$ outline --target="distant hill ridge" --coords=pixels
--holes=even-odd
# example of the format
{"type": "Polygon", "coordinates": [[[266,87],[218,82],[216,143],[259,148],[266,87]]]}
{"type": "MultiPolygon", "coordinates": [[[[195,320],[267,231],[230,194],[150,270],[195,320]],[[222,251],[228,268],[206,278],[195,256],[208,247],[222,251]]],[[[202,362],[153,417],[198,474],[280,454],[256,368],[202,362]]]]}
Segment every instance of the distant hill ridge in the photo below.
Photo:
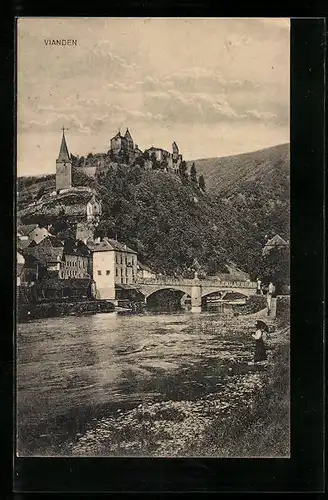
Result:
{"type": "Polygon", "coordinates": [[[269,185],[274,184],[274,186],[283,182],[289,182],[290,148],[289,142],[275,146],[250,152],[229,156],[199,159],[187,162],[188,166],[194,162],[198,173],[203,174],[206,181],[207,191],[220,196],[228,197],[242,190],[243,185],[251,182],[269,185]]]}

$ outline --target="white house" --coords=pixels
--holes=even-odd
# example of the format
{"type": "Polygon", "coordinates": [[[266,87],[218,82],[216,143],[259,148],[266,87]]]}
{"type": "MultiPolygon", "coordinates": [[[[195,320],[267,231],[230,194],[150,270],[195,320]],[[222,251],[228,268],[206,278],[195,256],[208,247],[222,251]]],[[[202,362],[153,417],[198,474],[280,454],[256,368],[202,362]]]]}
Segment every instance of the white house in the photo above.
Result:
{"type": "Polygon", "coordinates": [[[97,202],[95,195],[93,195],[91,199],[88,202],[86,206],[87,214],[87,221],[91,221],[95,219],[100,217],[102,210],[101,204],[98,200],[97,202]]]}
{"type": "Polygon", "coordinates": [[[96,286],[98,297],[99,299],[116,300],[116,288],[133,288],[137,274],[137,253],[125,245],[115,240],[104,237],[102,241],[99,240],[93,243],[88,243],[88,247],[92,252],[92,276],[96,286]]]}

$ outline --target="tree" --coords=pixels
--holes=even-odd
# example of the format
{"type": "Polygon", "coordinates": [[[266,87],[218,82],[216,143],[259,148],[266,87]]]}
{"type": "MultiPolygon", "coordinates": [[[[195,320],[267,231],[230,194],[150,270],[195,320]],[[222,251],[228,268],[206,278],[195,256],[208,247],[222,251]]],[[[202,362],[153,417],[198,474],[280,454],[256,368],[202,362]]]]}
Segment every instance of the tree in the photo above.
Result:
{"type": "Polygon", "coordinates": [[[38,200],[46,193],[46,189],[44,185],[42,186],[41,186],[36,195],[36,199],[38,200]]]}
{"type": "Polygon", "coordinates": [[[202,175],[200,175],[199,180],[199,188],[204,191],[205,191],[206,188],[204,176],[202,175]]]}
{"type": "Polygon", "coordinates": [[[124,151],[125,152],[122,152],[121,158],[121,162],[124,164],[128,165],[129,163],[129,158],[128,154],[124,151]]]}
{"type": "Polygon", "coordinates": [[[79,186],[93,187],[94,183],[93,179],[92,179],[82,171],[78,169],[73,169],[72,176],[72,184],[74,187],[79,186]]]}
{"type": "Polygon", "coordinates": [[[78,165],[79,167],[83,167],[85,162],[85,160],[84,156],[82,156],[79,158],[78,165]]]}
{"type": "Polygon", "coordinates": [[[134,165],[137,165],[141,167],[144,167],[145,161],[143,157],[143,156],[139,155],[141,156],[136,157],[135,162],[134,160],[134,165]]]}
{"type": "Polygon", "coordinates": [[[73,168],[74,167],[78,165],[79,157],[77,156],[72,155],[74,154],[70,154],[70,158],[72,163],[73,168]]]}
{"type": "Polygon", "coordinates": [[[197,173],[196,168],[194,163],[192,163],[190,171],[190,178],[193,183],[197,183],[197,173]]]}
{"type": "Polygon", "coordinates": [[[179,166],[179,175],[182,177],[186,177],[187,170],[187,166],[185,161],[182,161],[179,166]]]}
{"type": "Polygon", "coordinates": [[[149,154],[150,153],[146,150],[145,152],[144,150],[143,156],[144,160],[148,160],[150,159],[149,154]]]}
{"type": "Polygon", "coordinates": [[[262,280],[266,283],[272,282],[276,288],[276,293],[280,293],[284,287],[289,285],[290,281],[290,254],[288,248],[275,249],[274,247],[267,256],[262,257],[260,264],[260,273],[262,280]]]}

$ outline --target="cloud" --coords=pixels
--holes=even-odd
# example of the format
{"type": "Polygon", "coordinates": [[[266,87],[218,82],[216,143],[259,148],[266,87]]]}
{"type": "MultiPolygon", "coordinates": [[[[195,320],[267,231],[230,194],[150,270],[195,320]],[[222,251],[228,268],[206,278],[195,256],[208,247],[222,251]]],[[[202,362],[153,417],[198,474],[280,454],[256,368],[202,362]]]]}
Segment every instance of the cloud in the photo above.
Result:
{"type": "Polygon", "coordinates": [[[95,99],[90,99],[86,100],[82,100],[77,104],[68,107],[56,108],[51,105],[39,107],[38,112],[32,119],[26,120],[19,119],[18,128],[19,132],[40,132],[46,130],[49,132],[58,132],[62,126],[84,135],[100,132],[104,132],[110,129],[117,128],[117,124],[124,123],[138,123],[142,122],[146,123],[163,122],[165,116],[160,113],[152,113],[151,111],[127,108],[116,104],[104,103],[95,99]]]}
{"type": "Polygon", "coordinates": [[[248,79],[227,79],[218,71],[211,69],[199,67],[186,68],[168,75],[161,79],[156,77],[146,76],[143,80],[134,82],[112,81],[107,84],[108,89],[119,90],[126,92],[153,92],[153,91],[174,89],[189,92],[197,92],[208,91],[217,92],[218,90],[231,89],[250,91],[254,91],[258,89],[259,85],[248,79]]]}
{"type": "Polygon", "coordinates": [[[43,132],[45,129],[48,132],[56,132],[60,130],[64,125],[64,127],[78,132],[78,133],[87,135],[91,133],[91,128],[87,124],[87,122],[82,121],[78,116],[74,115],[65,114],[59,113],[52,113],[46,115],[38,120],[32,119],[28,121],[24,121],[20,120],[18,123],[18,132],[43,132]]]}
{"type": "Polygon", "coordinates": [[[78,57],[73,64],[69,65],[66,64],[59,68],[58,77],[66,79],[76,77],[78,78],[84,75],[90,76],[94,79],[101,78],[102,82],[106,80],[110,82],[114,78],[119,78],[133,76],[139,67],[134,61],[128,61],[117,54],[100,45],[97,46],[78,57]]]}
{"type": "Polygon", "coordinates": [[[275,120],[277,119],[277,115],[273,113],[266,111],[262,111],[255,109],[251,110],[249,110],[246,112],[246,116],[249,116],[256,119],[263,121],[271,120],[275,120]]]}
{"type": "MultiPolygon", "coordinates": [[[[159,113],[165,117],[165,122],[186,123],[191,122],[208,123],[256,121],[263,123],[272,122],[278,124],[285,124],[288,120],[288,110],[287,113],[284,106],[277,107],[277,112],[273,112],[274,106],[274,102],[269,106],[273,109],[266,109],[265,103],[253,108],[249,109],[249,101],[245,95],[244,99],[234,104],[233,100],[228,100],[227,95],[223,92],[219,94],[193,93],[182,93],[173,89],[166,91],[150,92],[145,99],[145,107],[155,113],[159,113]]],[[[254,102],[256,105],[256,98],[254,102]]]]}

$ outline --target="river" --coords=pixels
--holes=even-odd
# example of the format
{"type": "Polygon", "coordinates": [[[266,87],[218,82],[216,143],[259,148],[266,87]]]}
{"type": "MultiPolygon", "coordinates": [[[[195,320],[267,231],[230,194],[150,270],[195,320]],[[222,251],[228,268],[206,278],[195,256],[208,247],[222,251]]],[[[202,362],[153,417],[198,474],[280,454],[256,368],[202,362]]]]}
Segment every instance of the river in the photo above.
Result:
{"type": "Polygon", "coordinates": [[[252,345],[248,338],[253,326],[253,321],[210,313],[193,314],[189,312],[175,313],[146,313],[138,315],[124,315],[117,312],[97,315],[41,319],[18,325],[17,332],[17,416],[18,452],[20,456],[66,454],[66,445],[87,430],[90,423],[121,409],[135,408],[140,402],[193,399],[219,388],[236,358],[245,364],[251,359],[252,345]]]}

